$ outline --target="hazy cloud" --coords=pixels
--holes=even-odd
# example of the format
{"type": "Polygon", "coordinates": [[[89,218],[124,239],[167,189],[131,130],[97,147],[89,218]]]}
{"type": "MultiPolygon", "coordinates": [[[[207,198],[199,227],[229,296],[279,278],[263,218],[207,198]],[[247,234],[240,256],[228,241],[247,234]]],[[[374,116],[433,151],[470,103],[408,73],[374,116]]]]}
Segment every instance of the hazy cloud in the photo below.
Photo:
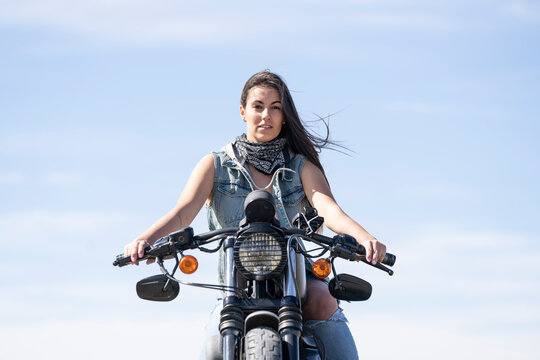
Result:
{"type": "Polygon", "coordinates": [[[37,358],[45,360],[75,358],[83,360],[92,360],[102,358],[123,358],[128,352],[131,359],[150,359],[156,357],[156,348],[152,345],[152,341],[141,341],[141,332],[146,333],[145,338],[149,339],[156,338],[157,334],[161,334],[174,340],[174,346],[168,347],[169,353],[160,353],[167,358],[180,354],[183,359],[197,359],[199,354],[203,336],[202,327],[208,315],[190,316],[187,311],[184,317],[175,321],[153,320],[135,313],[133,319],[122,321],[63,321],[28,324],[1,324],[0,329],[0,335],[3,340],[2,354],[6,358],[17,360],[22,359],[37,358]]]}
{"type": "Polygon", "coordinates": [[[107,212],[71,211],[62,211],[36,210],[32,211],[7,213],[0,214],[0,240],[9,239],[21,232],[24,231],[25,236],[30,237],[34,235],[43,235],[47,233],[71,233],[86,232],[90,231],[94,232],[99,231],[112,224],[129,221],[130,217],[127,214],[119,212],[107,212]]]}
{"type": "Polygon", "coordinates": [[[47,184],[55,186],[63,186],[74,185],[80,183],[83,177],[81,173],[77,172],[67,171],[56,171],[54,172],[50,172],[44,175],[44,180],[47,184]]]}
{"type": "Polygon", "coordinates": [[[388,104],[386,107],[389,111],[394,112],[404,113],[425,114],[430,115],[439,114],[444,114],[447,110],[445,106],[438,104],[426,102],[408,101],[396,101],[388,104]]]}
{"type": "Polygon", "coordinates": [[[352,332],[357,342],[360,358],[381,358],[381,354],[386,353],[382,358],[390,359],[398,354],[399,358],[410,359],[434,359],[449,360],[458,358],[471,359],[531,359],[530,354],[534,353],[538,331],[532,331],[528,333],[515,332],[511,327],[501,334],[487,336],[486,332],[471,328],[476,320],[477,315],[473,312],[466,312],[457,318],[452,314],[432,316],[428,319],[394,312],[386,315],[380,313],[374,314],[363,314],[361,323],[351,323],[352,332]]]}
{"type": "Polygon", "coordinates": [[[105,43],[121,43],[135,45],[157,45],[167,43],[216,44],[231,43],[243,43],[257,39],[271,27],[274,36],[284,35],[324,33],[331,26],[354,29],[406,29],[410,30],[427,29],[435,30],[456,28],[454,19],[444,12],[436,9],[418,10],[414,6],[395,6],[396,2],[375,2],[369,1],[349,2],[287,3],[286,11],[279,11],[279,16],[275,16],[277,10],[270,10],[263,4],[244,1],[237,3],[225,3],[217,1],[201,1],[196,3],[183,1],[83,1],[51,0],[45,1],[28,0],[15,2],[0,2],[0,23],[8,26],[29,25],[41,26],[76,34],[105,43]]]}
{"type": "MultiPolygon", "coordinates": [[[[452,359],[456,357],[487,357],[494,359],[512,358],[524,359],[534,351],[532,341],[539,332],[540,312],[537,307],[539,273],[536,265],[540,260],[540,254],[532,252],[528,257],[522,254],[534,240],[522,235],[487,231],[468,231],[452,224],[438,223],[405,230],[401,247],[394,249],[398,256],[393,278],[363,264],[340,261],[336,266],[338,271],[357,274],[374,284],[374,296],[366,303],[343,303],[362,358],[378,356],[382,359],[395,357],[395,351],[380,354],[380,348],[399,349],[401,357],[425,359],[452,359]],[[510,241],[514,246],[502,252],[503,246],[510,241]],[[521,299],[508,304],[504,302],[512,298],[521,299]]],[[[41,284],[29,286],[17,284],[5,287],[11,294],[25,294],[12,299],[0,298],[0,307],[15,312],[35,314],[36,318],[27,317],[19,324],[0,325],[0,335],[9,345],[2,351],[17,360],[16,348],[24,341],[31,340],[44,359],[67,358],[83,346],[84,334],[92,334],[96,346],[81,359],[115,355],[119,343],[125,343],[141,330],[159,329],[164,333],[172,332],[177,335],[175,344],[182,349],[184,358],[197,358],[203,338],[204,330],[215,295],[212,291],[183,287],[181,298],[170,304],[154,304],[138,300],[133,291],[134,277],[144,277],[140,271],[152,273],[152,266],[118,270],[119,278],[78,284],[41,284]],[[137,313],[137,320],[118,321],[131,313],[137,313]],[[52,338],[61,339],[70,345],[59,348],[52,338]],[[78,311],[82,312],[66,321],[56,321],[78,311]],[[72,310],[63,309],[63,301],[71,304],[72,310]],[[39,313],[54,314],[39,320],[39,313]],[[41,297],[45,301],[35,302],[34,297],[41,297]],[[169,315],[172,308],[178,317],[169,315]]],[[[110,214],[80,214],[72,218],[79,229],[106,224],[110,214]],[[93,219],[91,223],[77,220],[78,216],[93,219]]],[[[33,214],[11,216],[19,221],[35,220],[61,225],[65,217],[63,213],[33,214]]],[[[198,281],[213,281],[214,258],[204,265],[205,272],[196,275],[198,281]]],[[[132,355],[133,359],[144,359],[151,355],[143,348],[132,355]]],[[[0,317],[11,320],[13,313],[0,311],[0,317]]]]}
{"type": "Polygon", "coordinates": [[[0,186],[3,185],[18,185],[24,182],[26,177],[25,176],[22,172],[14,171],[4,171],[0,172],[0,186]]]}
{"type": "Polygon", "coordinates": [[[515,18],[519,20],[523,20],[529,22],[540,22],[540,5],[538,2],[524,1],[515,1],[509,2],[500,5],[499,9],[502,14],[510,16],[515,18]]]}
{"type": "Polygon", "coordinates": [[[28,0],[19,2],[4,2],[0,17],[1,24],[10,25],[33,25],[42,26],[78,34],[105,42],[135,44],[149,44],[195,42],[214,42],[240,35],[257,23],[253,20],[245,19],[241,22],[242,14],[231,11],[230,5],[219,2],[202,1],[195,4],[183,1],[125,1],[121,0],[111,1],[79,1],[55,0],[43,1],[28,0]]]}

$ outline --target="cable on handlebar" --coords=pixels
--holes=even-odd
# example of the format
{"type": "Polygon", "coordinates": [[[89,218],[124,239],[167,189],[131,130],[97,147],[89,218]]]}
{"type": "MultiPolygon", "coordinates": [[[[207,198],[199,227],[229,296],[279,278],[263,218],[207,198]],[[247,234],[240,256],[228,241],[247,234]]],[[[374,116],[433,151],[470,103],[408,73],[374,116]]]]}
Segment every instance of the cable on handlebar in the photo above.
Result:
{"type": "Polygon", "coordinates": [[[300,252],[305,256],[309,258],[314,258],[323,256],[326,252],[330,250],[330,247],[316,240],[312,237],[303,233],[292,232],[288,232],[290,236],[296,238],[305,239],[316,244],[321,247],[309,250],[305,249],[299,249],[300,252]],[[316,255],[312,255],[308,253],[313,252],[318,250],[322,248],[322,251],[316,255]]]}
{"type": "MultiPolygon", "coordinates": [[[[224,285],[211,284],[197,283],[188,282],[177,279],[172,275],[168,271],[163,264],[163,259],[156,259],[159,266],[163,274],[170,280],[186,286],[192,286],[216,290],[230,291],[236,293],[240,297],[247,298],[248,296],[246,292],[243,289],[235,287],[231,287],[224,285]]],[[[178,266],[178,262],[173,273],[174,274],[178,266]]]]}
{"type": "MultiPolygon", "coordinates": [[[[197,249],[207,253],[214,253],[218,251],[222,246],[223,242],[224,242],[225,238],[223,238],[217,247],[213,249],[208,249],[203,247],[199,245],[197,245],[197,249]]],[[[207,241],[205,242],[208,243],[209,243],[216,240],[220,237],[224,236],[222,235],[218,235],[220,236],[215,236],[207,241]]]]}
{"type": "Polygon", "coordinates": [[[327,248],[326,248],[322,246],[319,248],[317,248],[309,250],[302,251],[302,254],[309,258],[316,258],[321,257],[327,252],[331,249],[327,248]],[[323,250],[319,253],[315,255],[312,255],[308,253],[313,252],[318,250],[321,249],[323,250]]]}

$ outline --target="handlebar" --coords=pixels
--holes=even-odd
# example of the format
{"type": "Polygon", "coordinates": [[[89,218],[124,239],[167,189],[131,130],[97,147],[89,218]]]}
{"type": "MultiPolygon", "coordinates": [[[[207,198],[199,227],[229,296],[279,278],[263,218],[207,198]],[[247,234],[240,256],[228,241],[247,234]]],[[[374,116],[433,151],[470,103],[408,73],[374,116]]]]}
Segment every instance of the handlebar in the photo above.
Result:
{"type": "MultiPolygon", "coordinates": [[[[197,235],[193,235],[193,230],[190,226],[179,230],[159,239],[151,246],[146,247],[144,250],[144,255],[136,260],[140,260],[140,261],[152,258],[160,257],[166,259],[174,257],[176,253],[185,250],[192,249],[211,241],[217,236],[236,233],[238,229],[236,228],[228,228],[216,230],[197,235]]],[[[131,257],[127,257],[122,254],[118,254],[112,265],[122,267],[132,263],[131,257]]]]}
{"type": "MultiPolygon", "coordinates": [[[[331,246],[333,251],[338,253],[339,256],[346,259],[358,261],[366,259],[361,257],[366,255],[366,251],[363,245],[357,242],[355,238],[347,234],[339,235],[332,237],[327,237],[327,236],[315,233],[311,233],[309,236],[314,240],[325,245],[331,246]]],[[[390,253],[386,253],[384,258],[380,263],[390,266],[394,265],[396,260],[396,256],[390,253]]],[[[287,229],[284,234],[293,235],[306,235],[305,231],[300,229],[287,229]]]]}
{"type": "MultiPolygon", "coordinates": [[[[162,252],[164,257],[168,251],[164,251],[169,247],[169,236],[159,238],[153,246],[149,246],[144,249],[144,255],[136,260],[142,261],[158,256],[152,254],[162,252]],[[161,249],[163,251],[157,251],[161,249]]],[[[131,264],[132,260],[129,256],[127,257],[122,254],[118,254],[112,266],[117,266],[122,267],[131,264]]]]}
{"type": "MultiPolygon", "coordinates": [[[[366,252],[365,247],[356,241],[352,236],[345,234],[341,235],[334,236],[334,239],[338,238],[337,241],[340,241],[342,245],[352,250],[356,254],[361,256],[365,256],[366,252]]],[[[396,256],[390,253],[386,253],[383,259],[380,263],[390,266],[394,265],[396,260],[396,256]]]]}
{"type": "MultiPolygon", "coordinates": [[[[193,249],[211,242],[225,237],[225,235],[234,235],[238,230],[238,228],[229,228],[216,230],[197,235],[193,235],[193,229],[190,227],[179,230],[157,240],[154,245],[144,249],[144,255],[137,260],[145,260],[151,258],[157,258],[168,259],[174,257],[176,253],[184,250],[193,249]]],[[[333,253],[342,258],[354,261],[361,261],[386,271],[391,275],[392,271],[379,264],[373,265],[365,260],[366,249],[351,236],[346,234],[329,237],[320,234],[314,233],[307,234],[305,229],[283,229],[284,235],[298,235],[312,239],[330,247],[333,253]]],[[[131,258],[120,254],[112,264],[121,267],[132,263],[131,258]]],[[[396,260],[396,256],[387,252],[385,258],[379,263],[389,266],[393,266],[396,260]]]]}

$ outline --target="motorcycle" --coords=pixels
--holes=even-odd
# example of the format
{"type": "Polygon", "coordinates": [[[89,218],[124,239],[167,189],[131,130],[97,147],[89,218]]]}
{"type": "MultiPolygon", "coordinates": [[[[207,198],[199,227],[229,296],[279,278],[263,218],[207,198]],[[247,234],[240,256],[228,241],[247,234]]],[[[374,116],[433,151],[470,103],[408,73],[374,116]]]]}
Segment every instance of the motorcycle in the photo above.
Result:
{"type": "MultiPolygon", "coordinates": [[[[224,293],[219,328],[219,336],[207,343],[207,358],[230,360],[251,359],[255,360],[272,359],[298,360],[316,352],[323,360],[326,356],[322,343],[302,330],[302,305],[306,292],[306,262],[316,278],[325,279],[332,273],[333,277],[328,283],[330,293],[338,300],[353,301],[365,301],[371,296],[372,288],[370,283],[353,275],[336,273],[334,262],[337,258],[362,262],[393,275],[393,271],[384,265],[393,266],[397,257],[388,253],[380,263],[373,264],[366,261],[365,250],[354,238],[346,234],[327,237],[317,232],[325,220],[317,214],[316,209],[308,207],[294,218],[294,228],[282,228],[275,216],[275,206],[273,196],[264,190],[255,190],[246,197],[244,205],[245,216],[237,228],[220,229],[196,235],[191,227],[181,229],[157,240],[153,246],[147,247],[141,260],[154,259],[163,273],[138,281],[136,288],[139,297],[146,300],[159,301],[171,301],[177,297],[180,284],[219,290],[224,293]],[[195,272],[198,266],[196,258],[184,252],[196,249],[205,252],[223,251],[224,284],[205,284],[185,282],[174,277],[178,269],[187,274],[195,272]],[[167,270],[163,262],[168,259],[176,260],[172,271],[167,270]],[[302,241],[308,241],[315,245],[314,249],[307,250],[302,241]],[[213,243],[219,244],[211,249],[204,246],[213,243]]],[[[113,265],[120,267],[130,264],[132,260],[122,254],[117,256],[113,265]]]]}

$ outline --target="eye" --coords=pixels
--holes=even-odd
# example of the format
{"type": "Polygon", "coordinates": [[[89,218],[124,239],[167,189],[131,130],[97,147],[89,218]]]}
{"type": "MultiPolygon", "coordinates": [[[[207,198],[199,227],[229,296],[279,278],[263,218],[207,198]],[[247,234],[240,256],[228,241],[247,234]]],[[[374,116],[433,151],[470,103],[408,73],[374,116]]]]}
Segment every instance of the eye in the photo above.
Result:
{"type": "Polygon", "coordinates": [[[281,106],[277,105],[274,105],[272,108],[272,109],[277,110],[281,110],[281,106]]]}

